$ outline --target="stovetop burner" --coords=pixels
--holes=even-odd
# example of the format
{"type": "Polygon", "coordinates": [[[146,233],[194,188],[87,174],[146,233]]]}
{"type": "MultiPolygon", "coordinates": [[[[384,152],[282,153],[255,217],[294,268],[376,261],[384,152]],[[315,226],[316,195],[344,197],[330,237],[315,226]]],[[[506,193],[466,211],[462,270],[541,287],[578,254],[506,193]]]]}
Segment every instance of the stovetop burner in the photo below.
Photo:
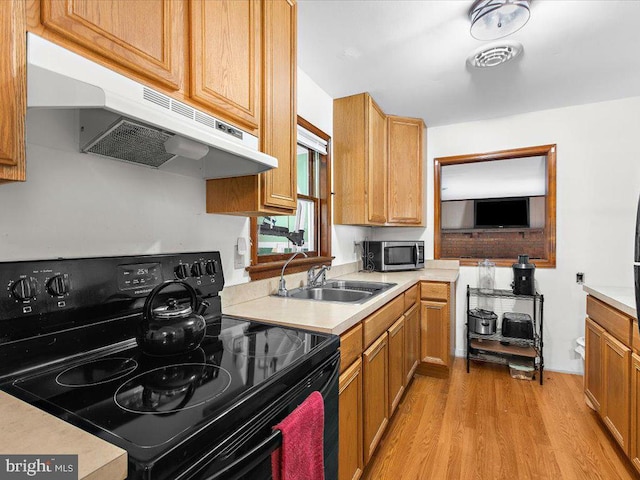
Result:
{"type": "Polygon", "coordinates": [[[65,387],[82,387],[96,385],[111,382],[121,378],[134,371],[139,364],[131,358],[114,357],[94,360],[80,365],[69,368],[63,371],[57,376],[55,380],[58,385],[65,387]]]}
{"type": "Polygon", "coordinates": [[[226,369],[205,363],[183,363],[157,368],[138,375],[126,382],[117,389],[114,395],[114,401],[119,407],[128,412],[140,414],[170,414],[198,406],[214,399],[226,391],[231,383],[231,375],[226,369]]]}

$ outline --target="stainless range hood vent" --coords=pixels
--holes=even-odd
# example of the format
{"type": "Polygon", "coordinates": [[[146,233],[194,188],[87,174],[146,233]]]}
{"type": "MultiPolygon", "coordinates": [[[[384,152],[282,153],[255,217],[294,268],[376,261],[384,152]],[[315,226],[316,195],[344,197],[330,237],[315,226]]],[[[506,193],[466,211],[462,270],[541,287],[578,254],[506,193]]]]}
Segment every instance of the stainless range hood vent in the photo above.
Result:
{"type": "Polygon", "coordinates": [[[119,74],[28,32],[27,37],[27,108],[68,109],[79,111],[80,127],[80,151],[206,179],[254,175],[277,167],[277,159],[260,151],[258,138],[192,107],[119,74]]]}

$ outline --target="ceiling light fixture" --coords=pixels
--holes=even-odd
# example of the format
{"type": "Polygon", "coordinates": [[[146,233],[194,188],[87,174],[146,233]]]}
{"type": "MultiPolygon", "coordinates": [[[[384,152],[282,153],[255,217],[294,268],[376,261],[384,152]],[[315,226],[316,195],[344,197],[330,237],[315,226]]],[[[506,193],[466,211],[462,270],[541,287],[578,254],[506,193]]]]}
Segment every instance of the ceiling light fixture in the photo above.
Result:
{"type": "Polygon", "coordinates": [[[526,24],[530,17],[530,0],[476,0],[469,11],[469,15],[471,22],[471,27],[470,32],[473,37],[479,40],[489,40],[498,39],[509,35],[519,30],[526,24]]]}

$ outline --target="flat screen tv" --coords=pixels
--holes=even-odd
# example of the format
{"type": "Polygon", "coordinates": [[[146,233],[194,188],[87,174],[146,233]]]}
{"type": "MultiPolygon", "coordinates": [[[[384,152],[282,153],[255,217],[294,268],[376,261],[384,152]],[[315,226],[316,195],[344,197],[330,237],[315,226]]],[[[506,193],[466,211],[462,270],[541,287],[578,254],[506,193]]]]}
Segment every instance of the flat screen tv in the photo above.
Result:
{"type": "Polygon", "coordinates": [[[528,228],[530,224],[529,219],[529,197],[518,197],[516,198],[478,199],[474,201],[474,228],[528,228]]]}

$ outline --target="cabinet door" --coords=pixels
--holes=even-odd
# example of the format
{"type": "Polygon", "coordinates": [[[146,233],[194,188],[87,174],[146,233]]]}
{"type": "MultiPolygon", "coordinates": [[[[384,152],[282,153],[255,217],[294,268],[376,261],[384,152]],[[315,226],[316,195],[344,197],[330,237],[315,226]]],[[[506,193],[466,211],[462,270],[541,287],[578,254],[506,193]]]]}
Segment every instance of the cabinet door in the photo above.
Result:
{"type": "Polygon", "coordinates": [[[412,308],[405,314],[405,372],[406,378],[405,385],[408,385],[414,374],[420,360],[420,323],[419,312],[420,312],[418,304],[414,304],[412,308]]]}
{"type": "Polygon", "coordinates": [[[431,364],[444,366],[448,366],[449,358],[449,319],[448,306],[447,302],[427,300],[421,300],[421,361],[431,364]]]}
{"type": "Polygon", "coordinates": [[[640,356],[632,353],[631,368],[631,404],[630,447],[629,456],[635,469],[640,473],[640,356]]]}
{"type": "Polygon", "coordinates": [[[41,19],[45,28],[55,33],[67,41],[89,52],[97,54],[112,63],[138,75],[142,76],[171,90],[183,90],[183,66],[185,62],[185,46],[187,35],[185,28],[185,3],[178,0],[151,0],[141,1],[119,0],[41,0],[41,19]]]}
{"type": "Polygon", "coordinates": [[[387,335],[385,331],[363,354],[363,416],[364,426],[363,430],[364,440],[364,464],[368,462],[376,448],[388,423],[388,344],[387,335]]]}
{"type": "Polygon", "coordinates": [[[368,210],[368,221],[372,223],[385,223],[387,218],[386,206],[387,204],[387,142],[386,129],[387,127],[385,115],[382,111],[375,103],[371,97],[368,97],[368,110],[367,114],[368,124],[366,130],[368,134],[368,138],[367,142],[368,150],[366,169],[366,195],[368,210]]]}
{"type": "Polygon", "coordinates": [[[339,480],[357,480],[361,476],[363,469],[363,427],[362,410],[363,406],[362,397],[362,360],[359,358],[339,377],[339,480]]]}
{"type": "Polygon", "coordinates": [[[296,209],[297,192],[296,161],[296,65],[297,6],[294,0],[268,0],[263,3],[263,61],[264,83],[262,100],[263,104],[263,113],[260,139],[262,151],[279,159],[277,168],[261,174],[264,198],[263,203],[269,207],[285,209],[292,211],[296,209]]]}
{"type": "Polygon", "coordinates": [[[389,150],[388,159],[388,199],[387,222],[411,225],[418,225],[422,224],[423,186],[422,174],[423,170],[423,131],[424,125],[422,119],[416,119],[393,116],[389,116],[387,121],[389,150]]]}
{"type": "Polygon", "coordinates": [[[25,127],[26,105],[26,49],[25,34],[26,28],[25,21],[26,17],[24,0],[0,1],[0,33],[2,40],[0,44],[0,75],[2,86],[0,90],[0,103],[2,107],[0,114],[0,183],[7,181],[25,181],[26,168],[25,161],[25,127]]]}
{"type": "Polygon", "coordinates": [[[405,325],[405,318],[403,314],[388,330],[389,356],[388,365],[389,371],[388,375],[389,393],[389,418],[392,416],[401,398],[404,391],[406,378],[405,365],[405,334],[406,330],[405,325]]]}
{"type": "Polygon", "coordinates": [[[602,359],[604,329],[587,316],[585,324],[585,361],[584,390],[585,394],[596,411],[601,412],[603,401],[603,357],[602,359]]]}
{"type": "Polygon", "coordinates": [[[603,335],[603,376],[605,381],[604,386],[604,404],[602,410],[602,415],[604,422],[624,451],[628,454],[629,448],[630,412],[630,374],[631,350],[622,343],[606,332],[603,335]]]}
{"type": "Polygon", "coordinates": [[[216,1],[190,0],[191,51],[190,94],[192,98],[204,104],[218,117],[238,125],[246,130],[257,131],[259,124],[260,63],[260,3],[252,0],[220,0],[216,1]]]}

